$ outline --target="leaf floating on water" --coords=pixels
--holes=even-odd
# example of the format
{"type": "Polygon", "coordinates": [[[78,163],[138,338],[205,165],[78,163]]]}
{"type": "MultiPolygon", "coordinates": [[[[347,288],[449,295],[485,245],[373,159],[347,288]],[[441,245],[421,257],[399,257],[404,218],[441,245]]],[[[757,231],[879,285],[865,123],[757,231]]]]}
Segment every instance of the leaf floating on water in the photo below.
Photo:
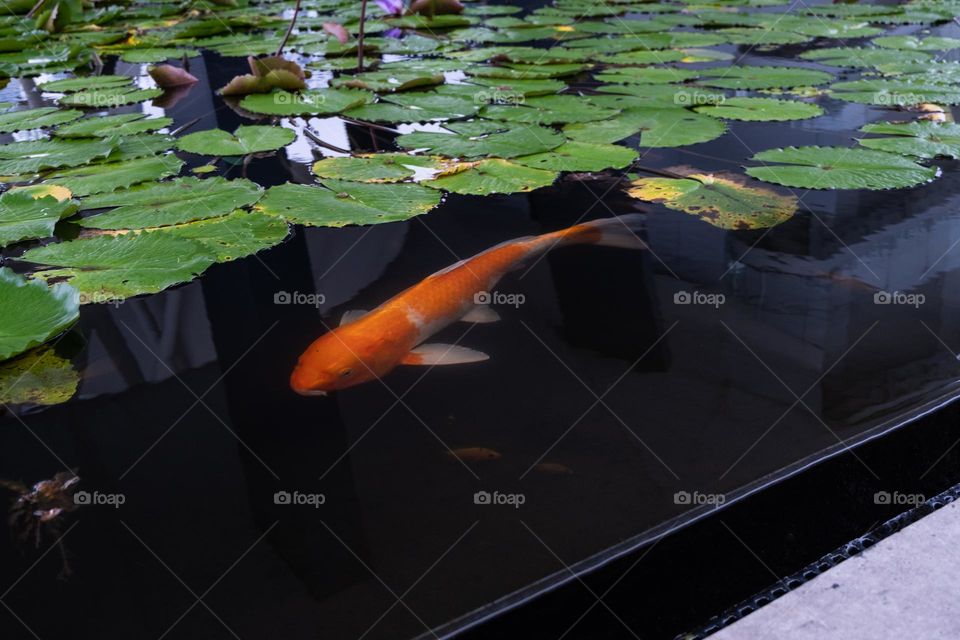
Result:
{"type": "Polygon", "coordinates": [[[277,216],[289,222],[311,226],[341,227],[349,225],[375,224],[405,220],[428,212],[440,202],[440,194],[435,190],[412,184],[371,184],[334,180],[325,180],[320,187],[289,183],[271,187],[255,209],[270,215],[277,216]]]}
{"type": "Polygon", "coordinates": [[[297,134],[292,130],[277,126],[239,126],[233,134],[219,129],[214,129],[192,133],[177,140],[177,148],[191,153],[215,156],[235,156],[277,150],[293,142],[297,134]]]}
{"type": "Polygon", "coordinates": [[[609,168],[618,169],[626,167],[637,158],[638,152],[627,147],[610,144],[598,144],[571,140],[550,151],[515,158],[513,162],[530,167],[555,171],[590,172],[602,171],[609,168]]]}
{"type": "Polygon", "coordinates": [[[553,95],[527,99],[515,105],[493,105],[482,108],[481,115],[485,118],[510,122],[537,125],[547,125],[588,122],[608,119],[618,114],[620,110],[593,104],[584,97],[568,95],[553,95]]]}
{"type": "Polygon", "coordinates": [[[703,70],[703,77],[698,82],[707,86],[739,90],[752,89],[785,88],[803,85],[815,86],[826,83],[834,78],[831,74],[820,71],[793,67],[759,66],[735,66],[729,67],[703,70]]]}
{"type": "Polygon", "coordinates": [[[864,48],[858,47],[837,47],[835,48],[816,49],[802,53],[799,57],[806,60],[816,61],[821,64],[841,67],[862,68],[869,68],[884,64],[899,63],[913,63],[928,60],[932,60],[932,56],[918,51],[899,51],[887,49],[864,48]]]}
{"type": "Polygon", "coordinates": [[[551,186],[558,176],[557,172],[533,168],[498,158],[490,158],[474,162],[468,162],[447,174],[423,183],[423,185],[460,194],[479,195],[487,195],[497,193],[516,193],[529,192],[542,187],[551,186]]]}
{"type": "Polygon", "coordinates": [[[40,107],[40,108],[12,111],[0,114],[0,133],[9,133],[24,130],[36,129],[54,126],[75,120],[83,115],[80,110],[61,110],[55,107],[40,107]]]}
{"type": "Polygon", "coordinates": [[[52,195],[32,192],[35,188],[13,189],[0,195],[0,248],[24,240],[49,237],[53,234],[54,227],[59,220],[73,214],[77,209],[77,203],[69,199],[69,191],[65,200],[52,195]]]}
{"type": "Polygon", "coordinates": [[[65,187],[78,197],[82,197],[129,187],[136,184],[177,175],[185,163],[174,155],[161,155],[116,162],[98,163],[70,169],[59,170],[47,175],[45,184],[59,185],[65,187]]]}
{"type": "Polygon", "coordinates": [[[81,77],[64,79],[42,83],[37,87],[44,92],[67,93],[97,89],[103,89],[111,87],[118,87],[129,86],[134,78],[128,76],[112,75],[100,75],[102,76],[81,77]]]}
{"type": "Polygon", "coordinates": [[[732,230],[768,228],[784,222],[795,214],[797,207],[797,197],[780,195],[771,189],[759,186],[750,186],[744,176],[729,172],[710,174],[682,172],[689,177],[682,179],[651,177],[634,180],[627,192],[630,196],[644,201],[661,203],[668,208],[695,215],[706,222],[720,228],[732,230]]]}
{"type": "Polygon", "coordinates": [[[70,327],[79,318],[79,299],[77,290],[65,284],[58,284],[48,287],[45,283],[26,279],[7,268],[0,268],[0,306],[4,311],[0,321],[0,360],[5,360],[43,343],[70,327]]]}
{"type": "Polygon", "coordinates": [[[432,73],[413,69],[411,70],[381,71],[372,71],[349,76],[344,75],[330,82],[332,87],[363,89],[381,93],[397,92],[412,89],[442,84],[445,76],[441,73],[432,73]]]}
{"type": "Polygon", "coordinates": [[[85,164],[97,158],[104,158],[114,151],[116,145],[115,141],[105,140],[68,140],[51,139],[47,140],[23,141],[0,145],[0,175],[30,174],[40,170],[85,164]]]}
{"type": "Polygon", "coordinates": [[[333,157],[325,158],[315,163],[312,168],[314,174],[321,178],[347,180],[361,182],[401,182],[418,176],[422,179],[432,177],[452,161],[439,156],[418,156],[401,153],[378,153],[347,157],[333,157]]]}
{"type": "Polygon", "coordinates": [[[699,113],[719,118],[746,121],[786,121],[813,118],[823,114],[823,110],[818,105],[798,101],[780,100],[769,98],[733,97],[714,105],[698,106],[693,109],[699,113]]]}
{"type": "Polygon", "coordinates": [[[335,114],[373,101],[375,94],[357,89],[328,89],[309,90],[297,93],[280,90],[267,94],[247,95],[238,105],[243,109],[255,113],[284,116],[315,115],[326,115],[335,114]]]}
{"type": "Polygon", "coordinates": [[[858,141],[860,145],[872,149],[922,158],[933,158],[939,156],[953,158],[960,158],[960,125],[953,123],[941,123],[925,120],[924,121],[897,123],[890,122],[868,124],[860,130],[866,133],[885,134],[893,137],[873,138],[866,138],[858,141]]]}
{"type": "Polygon", "coordinates": [[[851,102],[896,108],[927,103],[950,105],[960,104],[960,88],[952,84],[937,84],[933,81],[925,82],[912,82],[899,79],[889,80],[861,80],[835,83],[829,88],[834,98],[851,102]]]}
{"type": "Polygon", "coordinates": [[[54,136],[62,138],[78,138],[124,136],[155,131],[170,126],[173,122],[173,118],[165,117],[147,118],[145,113],[124,113],[113,115],[88,117],[57,128],[53,133],[54,136]]]}
{"type": "Polygon", "coordinates": [[[937,51],[945,51],[960,48],[960,39],[947,37],[928,36],[921,39],[911,35],[909,36],[887,36],[874,38],[872,41],[876,46],[893,49],[904,50],[937,51]]]}
{"type": "Polygon", "coordinates": [[[54,267],[36,271],[35,277],[50,280],[67,279],[68,283],[80,291],[81,300],[85,303],[104,303],[121,300],[136,295],[159,292],[171,286],[192,280],[217,260],[216,256],[201,242],[168,234],[156,233],[128,233],[117,237],[103,236],[66,241],[29,250],[19,260],[54,267]]]}
{"type": "Polygon", "coordinates": [[[854,148],[809,146],[769,150],[758,153],[751,160],[773,166],[748,167],[746,173],[761,180],[791,187],[814,189],[869,189],[876,190],[912,187],[932,181],[940,174],[936,167],[925,167],[899,155],[882,151],[854,148]]]}
{"type": "Polygon", "coordinates": [[[17,357],[0,363],[0,403],[7,405],[32,404],[41,405],[54,405],[68,401],[76,392],[81,378],[69,359],[58,356],[51,346],[41,346],[17,357]]]}
{"type": "Polygon", "coordinates": [[[100,89],[90,89],[67,94],[58,101],[61,105],[101,109],[113,108],[146,101],[158,97],[163,94],[163,90],[156,88],[142,89],[131,86],[122,86],[114,87],[110,86],[100,89]]]}
{"type": "Polygon", "coordinates": [[[464,132],[451,134],[427,132],[416,132],[399,136],[395,141],[399,146],[410,149],[424,148],[451,157],[475,158],[483,156],[494,156],[502,158],[509,158],[549,150],[557,147],[564,142],[564,137],[554,130],[535,125],[499,125],[493,124],[483,132],[473,133],[461,128],[464,132]]]}
{"type": "Polygon", "coordinates": [[[251,205],[258,201],[263,194],[262,189],[254,183],[244,179],[230,180],[220,177],[204,179],[186,177],[167,182],[160,182],[92,196],[82,201],[81,210],[113,208],[108,212],[84,218],[79,222],[82,226],[101,229],[138,229],[180,224],[224,215],[238,208],[251,205]]]}
{"type": "Polygon", "coordinates": [[[633,135],[640,134],[640,147],[664,148],[690,145],[712,140],[722,135],[726,130],[724,123],[718,119],[691,112],[685,109],[668,109],[638,108],[625,110],[621,115],[609,120],[600,122],[569,125],[563,129],[565,135],[572,140],[587,142],[614,142],[633,135]]]}
{"type": "Polygon", "coordinates": [[[245,257],[274,246],[283,241],[289,232],[286,222],[277,218],[256,211],[252,212],[238,210],[226,215],[178,225],[165,227],[149,233],[165,233],[201,242],[211,252],[215,254],[217,262],[225,262],[245,257]]]}

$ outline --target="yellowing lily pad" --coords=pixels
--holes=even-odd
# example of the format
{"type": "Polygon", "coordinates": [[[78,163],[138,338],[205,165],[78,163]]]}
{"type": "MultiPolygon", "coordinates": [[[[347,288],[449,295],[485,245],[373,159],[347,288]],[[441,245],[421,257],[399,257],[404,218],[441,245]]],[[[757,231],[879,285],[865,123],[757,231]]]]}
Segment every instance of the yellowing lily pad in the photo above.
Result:
{"type": "Polygon", "coordinates": [[[771,189],[759,186],[750,186],[744,176],[728,172],[713,174],[689,173],[686,178],[680,179],[657,177],[644,177],[633,181],[627,192],[630,196],[644,201],[661,203],[668,208],[695,215],[708,223],[723,229],[754,229],[771,227],[781,223],[793,216],[797,208],[797,198],[791,195],[781,195],[771,189]]]}

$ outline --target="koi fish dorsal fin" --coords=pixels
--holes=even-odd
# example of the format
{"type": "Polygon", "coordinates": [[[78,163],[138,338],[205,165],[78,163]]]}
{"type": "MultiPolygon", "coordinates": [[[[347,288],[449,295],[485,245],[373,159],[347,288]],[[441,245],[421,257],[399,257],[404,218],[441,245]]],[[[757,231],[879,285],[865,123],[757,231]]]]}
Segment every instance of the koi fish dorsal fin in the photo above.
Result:
{"type": "Polygon", "coordinates": [[[483,361],[490,358],[487,354],[461,346],[436,343],[419,345],[401,360],[401,364],[414,365],[426,365],[430,366],[460,364],[483,361]]]}
{"type": "Polygon", "coordinates": [[[350,310],[344,313],[340,321],[341,326],[357,320],[369,312],[365,310],[350,310]]]}
{"type": "Polygon", "coordinates": [[[499,314],[488,305],[477,305],[460,318],[461,321],[478,324],[490,323],[497,322],[500,318],[499,314]]]}

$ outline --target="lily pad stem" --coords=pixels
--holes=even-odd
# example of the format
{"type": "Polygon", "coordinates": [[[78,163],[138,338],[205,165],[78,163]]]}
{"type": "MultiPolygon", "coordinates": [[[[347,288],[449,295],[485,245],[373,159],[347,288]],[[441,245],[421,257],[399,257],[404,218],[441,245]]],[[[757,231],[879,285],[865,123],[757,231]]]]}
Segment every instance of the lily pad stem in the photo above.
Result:
{"type": "Polygon", "coordinates": [[[297,0],[291,20],[286,32],[275,54],[276,56],[280,56],[294,28],[301,6],[301,0],[297,0]]]}

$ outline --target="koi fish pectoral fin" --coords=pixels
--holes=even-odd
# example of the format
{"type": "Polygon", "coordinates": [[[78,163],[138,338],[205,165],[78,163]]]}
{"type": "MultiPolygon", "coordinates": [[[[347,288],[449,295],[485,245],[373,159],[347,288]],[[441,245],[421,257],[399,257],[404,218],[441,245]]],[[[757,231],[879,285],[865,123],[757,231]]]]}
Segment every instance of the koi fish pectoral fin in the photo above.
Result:
{"type": "Polygon", "coordinates": [[[461,321],[479,324],[496,322],[501,319],[497,312],[487,305],[477,305],[460,318],[461,321]]]}
{"type": "Polygon", "coordinates": [[[401,360],[401,364],[412,365],[425,365],[430,366],[443,365],[462,364],[483,361],[489,359],[488,355],[479,351],[455,345],[434,343],[419,345],[401,360]]]}
{"type": "Polygon", "coordinates": [[[341,326],[357,320],[369,312],[365,310],[350,310],[344,313],[340,321],[341,326]]]}

